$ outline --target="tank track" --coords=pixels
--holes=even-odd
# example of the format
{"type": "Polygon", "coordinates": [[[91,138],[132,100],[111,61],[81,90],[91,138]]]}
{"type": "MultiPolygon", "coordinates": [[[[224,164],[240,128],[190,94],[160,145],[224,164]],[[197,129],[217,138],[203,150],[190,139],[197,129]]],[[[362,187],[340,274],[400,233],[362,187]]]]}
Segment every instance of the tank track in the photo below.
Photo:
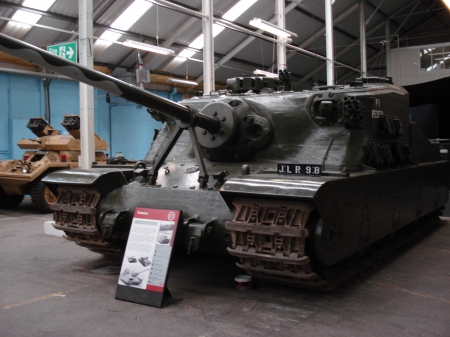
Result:
{"type": "MultiPolygon", "coordinates": [[[[344,286],[350,281],[363,275],[384,261],[420,239],[434,228],[439,219],[436,214],[430,214],[398,231],[394,238],[388,238],[383,242],[378,242],[334,266],[327,268],[318,264],[313,256],[308,256],[307,241],[309,234],[307,223],[321,221],[310,215],[315,209],[312,202],[285,201],[266,199],[235,199],[233,203],[236,209],[232,221],[226,222],[226,229],[230,231],[232,244],[228,251],[232,255],[240,259],[236,265],[259,280],[324,291],[330,291],[344,286]]],[[[123,256],[124,251],[123,247],[104,240],[97,226],[97,206],[101,198],[100,194],[94,187],[79,187],[63,186],[58,189],[59,194],[57,202],[50,205],[54,213],[55,228],[65,232],[66,239],[92,251],[111,256],[123,256]]]]}
{"type": "Polygon", "coordinates": [[[435,227],[439,220],[438,215],[430,214],[398,231],[395,236],[384,239],[366,248],[362,251],[331,267],[321,266],[312,256],[308,256],[307,243],[308,231],[306,227],[308,220],[315,221],[321,221],[310,216],[314,208],[313,204],[306,202],[283,202],[279,200],[243,199],[236,199],[233,203],[236,210],[233,220],[226,223],[226,228],[231,231],[232,245],[228,250],[230,254],[239,258],[238,266],[259,280],[324,291],[331,291],[345,286],[350,281],[363,275],[421,238],[435,227]]]}
{"type": "Polygon", "coordinates": [[[54,226],[56,229],[63,230],[66,235],[66,239],[70,241],[74,241],[77,245],[102,254],[118,256],[123,255],[124,251],[122,247],[113,243],[105,241],[102,234],[98,229],[97,222],[97,206],[101,199],[100,193],[94,187],[64,186],[58,187],[58,198],[56,203],[49,205],[54,212],[53,218],[55,223],[54,226]]]}

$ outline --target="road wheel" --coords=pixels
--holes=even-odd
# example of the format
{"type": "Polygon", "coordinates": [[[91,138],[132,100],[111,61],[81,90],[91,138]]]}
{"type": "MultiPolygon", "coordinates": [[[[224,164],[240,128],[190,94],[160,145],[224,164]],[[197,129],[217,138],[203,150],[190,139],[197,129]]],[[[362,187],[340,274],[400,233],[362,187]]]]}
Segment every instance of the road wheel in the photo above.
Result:
{"type": "Polygon", "coordinates": [[[5,209],[11,209],[16,207],[21,204],[24,198],[24,195],[10,195],[5,192],[1,186],[0,189],[0,208],[5,209]]]}
{"type": "Polygon", "coordinates": [[[55,203],[57,200],[56,196],[49,189],[41,180],[37,180],[32,184],[31,189],[31,193],[30,193],[33,206],[35,207],[35,209],[41,213],[49,213],[54,212],[50,208],[49,204],[55,203]]]}

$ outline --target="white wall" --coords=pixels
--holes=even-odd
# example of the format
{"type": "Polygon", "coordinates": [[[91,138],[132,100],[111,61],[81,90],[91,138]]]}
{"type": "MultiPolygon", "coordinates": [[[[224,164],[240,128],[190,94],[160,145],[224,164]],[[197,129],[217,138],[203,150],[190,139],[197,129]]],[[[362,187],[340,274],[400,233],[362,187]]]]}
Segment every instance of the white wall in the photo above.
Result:
{"type": "Polygon", "coordinates": [[[425,45],[395,49],[391,49],[390,66],[391,64],[391,73],[387,76],[392,76],[394,84],[399,85],[412,85],[432,81],[444,77],[450,76],[450,69],[444,69],[429,71],[420,71],[420,57],[419,55],[420,49],[437,47],[450,46],[450,41],[449,43],[430,45],[425,45]]]}

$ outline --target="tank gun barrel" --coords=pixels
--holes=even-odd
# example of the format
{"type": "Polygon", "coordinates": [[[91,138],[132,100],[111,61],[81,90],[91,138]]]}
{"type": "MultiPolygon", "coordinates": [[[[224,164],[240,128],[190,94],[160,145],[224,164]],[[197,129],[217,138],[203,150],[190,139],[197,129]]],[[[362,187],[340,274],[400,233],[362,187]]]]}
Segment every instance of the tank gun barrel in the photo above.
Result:
{"type": "Polygon", "coordinates": [[[72,79],[92,86],[98,88],[135,103],[149,108],[165,115],[176,119],[188,126],[193,125],[204,129],[212,133],[219,132],[221,123],[217,118],[202,114],[191,108],[169,100],[97,71],[67,60],[34,46],[3,34],[0,34],[0,51],[27,61],[66,76],[72,79]]]}

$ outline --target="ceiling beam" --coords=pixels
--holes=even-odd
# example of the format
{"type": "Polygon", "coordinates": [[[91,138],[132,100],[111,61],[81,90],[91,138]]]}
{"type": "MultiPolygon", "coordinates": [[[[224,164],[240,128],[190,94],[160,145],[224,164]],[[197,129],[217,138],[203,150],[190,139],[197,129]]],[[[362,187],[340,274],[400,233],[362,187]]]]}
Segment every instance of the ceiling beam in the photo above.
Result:
{"type": "Polygon", "coordinates": [[[430,7],[424,0],[421,0],[421,1],[435,17],[444,25],[444,27],[448,28],[447,24],[442,21],[441,18],[439,18],[438,14],[431,8],[430,7]]]}
{"type": "MultiPolygon", "coordinates": [[[[300,80],[300,84],[301,83],[311,78],[316,72],[321,70],[324,66],[321,66],[316,69],[305,75],[305,77],[300,80]]],[[[360,39],[358,37],[353,43],[348,46],[343,50],[336,55],[336,60],[338,56],[342,56],[345,52],[348,52],[355,43],[359,43],[360,39]]],[[[394,13],[386,18],[388,19],[386,20],[390,20],[393,18],[399,13],[405,9],[405,7],[402,7],[402,8],[398,10],[394,13]]],[[[379,24],[368,32],[367,35],[369,35],[376,31],[375,27],[376,28],[382,24],[379,24]]],[[[354,75],[354,73],[350,71],[343,77],[349,77],[354,75]]],[[[372,60],[377,57],[379,53],[378,53],[369,58],[368,63],[372,60]]],[[[423,22],[422,22],[414,28],[414,29],[430,19],[430,17],[423,22]]],[[[387,16],[386,14],[381,11],[379,11],[383,16],[387,16]]],[[[365,2],[369,4],[375,9],[377,7],[375,7],[369,2],[365,2]]],[[[411,31],[407,31],[401,36],[403,36],[409,33],[411,31]]],[[[437,2],[435,0],[435,2],[433,5],[437,2]]],[[[377,28],[380,29],[381,27],[377,28]]],[[[384,26],[384,21],[383,24],[384,26]]]]}
{"type": "MultiPolygon", "coordinates": [[[[304,82],[310,79],[319,71],[323,69],[326,65],[327,64],[323,63],[318,67],[317,67],[312,71],[307,74],[298,82],[299,84],[304,82]]],[[[346,47],[339,52],[335,55],[336,59],[341,56],[343,55],[353,48],[358,46],[360,40],[359,38],[356,40],[350,45],[346,47]]],[[[381,22],[381,23],[374,27],[366,33],[368,35],[372,34],[376,31],[384,26],[384,22],[381,22]]]]}
{"type": "MultiPolygon", "coordinates": [[[[224,64],[232,59],[238,53],[243,49],[246,47],[255,40],[256,40],[256,37],[252,36],[248,36],[236,46],[232,49],[218,61],[216,66],[215,69],[217,69],[224,65],[224,64]]],[[[286,15],[288,13],[296,7],[302,0],[301,0],[297,2],[292,2],[286,6],[285,11],[286,15]]],[[[199,83],[203,81],[203,73],[197,77],[196,82],[200,82],[199,83]]],[[[269,21],[270,22],[275,24],[276,18],[275,14],[269,21]]],[[[263,30],[257,30],[258,33],[263,33],[263,30]]]]}
{"type": "MultiPolygon", "coordinates": [[[[94,28],[102,28],[107,29],[118,32],[124,35],[129,35],[138,38],[142,38],[143,41],[151,41],[156,43],[157,39],[154,37],[139,34],[121,30],[113,29],[108,26],[94,23],[94,28]]],[[[232,61],[252,67],[256,67],[260,65],[259,64],[244,60],[235,58],[233,58],[232,61]]],[[[172,43],[172,46],[179,48],[188,49],[196,51],[196,53],[201,53],[202,51],[198,49],[192,48],[188,46],[176,43],[172,43]]],[[[116,67],[120,66],[120,64],[110,65],[109,66],[112,70],[116,67]]],[[[215,57],[221,58],[224,56],[223,54],[215,53],[215,57]]],[[[57,14],[58,19],[60,19],[67,16],[57,14]]],[[[42,11],[38,11],[37,10],[38,14],[43,13],[47,13],[42,11]]],[[[165,42],[165,40],[159,40],[163,45],[165,42]]],[[[21,7],[21,9],[29,9],[25,7],[21,7]]],[[[0,5],[4,1],[0,0],[0,5]]],[[[39,26],[44,28],[44,26],[40,25],[39,26]]],[[[52,29],[54,28],[48,27],[52,29]]]]}
{"type": "MultiPolygon", "coordinates": [[[[320,36],[322,36],[325,32],[325,26],[319,29],[310,37],[297,46],[300,48],[305,48],[316,40],[320,36]]],[[[350,7],[334,19],[334,23],[338,23],[344,20],[351,14],[359,8],[359,3],[355,3],[350,7]]],[[[312,71],[308,74],[304,76],[299,76],[303,78],[298,82],[300,84],[322,69],[325,65],[325,63],[316,69],[312,71]]],[[[287,56],[287,61],[293,57],[299,54],[291,52],[287,56]]],[[[346,48],[350,47],[349,49],[354,46],[352,44],[359,42],[359,37],[356,41],[346,48]]],[[[342,50],[336,56],[336,60],[338,56],[343,54],[342,50]]],[[[274,67],[273,63],[270,67],[274,67]]]]}
{"type": "Polygon", "coordinates": [[[409,18],[416,8],[421,1],[422,0],[417,0],[415,4],[409,13],[404,19],[393,35],[399,34],[398,33],[403,26],[409,18]]]}
{"type": "Polygon", "coordinates": [[[19,4],[14,3],[2,0],[0,0],[0,7],[5,7],[10,8],[16,10],[21,10],[32,13],[59,20],[78,24],[78,18],[76,18],[64,15],[46,11],[39,10],[28,7],[23,6],[19,4]]]}
{"type": "MultiPolygon", "coordinates": [[[[431,15],[417,24],[411,29],[405,32],[401,35],[399,35],[399,39],[400,38],[409,34],[420,26],[424,24],[430,20],[434,18],[436,21],[435,16],[436,15],[431,15]]],[[[350,72],[346,72],[348,73],[342,77],[340,81],[344,81],[348,78],[354,75],[350,72]]],[[[377,54],[368,59],[368,63],[369,63],[376,59],[376,58],[380,56],[377,54]]],[[[401,11],[402,10],[400,10],[395,13],[391,15],[388,19],[390,19],[396,15],[397,13],[401,11]]],[[[436,0],[433,5],[437,2],[436,0]]],[[[382,50],[381,52],[383,53],[384,51],[382,50]]]]}
{"type": "MultiPolygon", "coordinates": [[[[74,23],[78,26],[78,18],[60,14],[44,11],[34,9],[13,3],[2,0],[0,0],[0,7],[6,7],[11,8],[17,10],[21,10],[37,14],[51,18],[67,22],[74,23]]],[[[141,42],[141,39],[149,41],[156,43],[157,41],[155,37],[153,37],[128,31],[112,28],[110,26],[97,23],[94,22],[94,29],[100,29],[109,30],[123,35],[128,36],[135,38],[141,42]]],[[[175,43],[173,45],[178,48],[188,48],[190,47],[175,43]]],[[[159,39],[160,44],[164,42],[164,40],[159,39]]]]}
{"type": "MultiPolygon", "coordinates": [[[[325,20],[312,13],[305,9],[298,6],[295,9],[295,10],[306,16],[313,19],[321,24],[325,26],[325,20]]],[[[354,35],[341,26],[337,25],[334,25],[334,31],[350,38],[355,39],[358,37],[354,35]]],[[[371,47],[375,49],[377,48],[371,47]]]]}

